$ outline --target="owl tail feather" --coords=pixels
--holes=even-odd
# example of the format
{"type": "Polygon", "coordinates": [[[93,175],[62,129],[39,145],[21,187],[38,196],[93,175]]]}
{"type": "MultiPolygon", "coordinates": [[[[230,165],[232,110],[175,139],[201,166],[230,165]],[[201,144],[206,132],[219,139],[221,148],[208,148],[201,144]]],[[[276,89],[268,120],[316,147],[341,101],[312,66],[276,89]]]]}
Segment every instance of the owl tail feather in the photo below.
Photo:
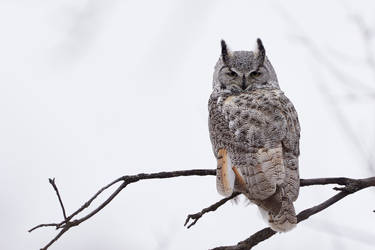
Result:
{"type": "Polygon", "coordinates": [[[297,223],[297,219],[294,207],[292,201],[290,201],[287,197],[283,197],[281,207],[278,214],[276,215],[271,214],[273,213],[269,213],[269,224],[271,228],[275,231],[280,232],[285,232],[289,231],[295,227],[297,223]]]}

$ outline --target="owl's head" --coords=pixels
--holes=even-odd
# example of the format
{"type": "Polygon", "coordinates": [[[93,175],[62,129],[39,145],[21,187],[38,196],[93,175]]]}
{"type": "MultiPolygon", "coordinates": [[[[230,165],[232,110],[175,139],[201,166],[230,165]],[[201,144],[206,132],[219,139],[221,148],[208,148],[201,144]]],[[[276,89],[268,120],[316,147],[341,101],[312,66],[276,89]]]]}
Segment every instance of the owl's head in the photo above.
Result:
{"type": "Polygon", "coordinates": [[[279,89],[279,87],[276,74],[271,64],[267,59],[265,49],[260,39],[258,37],[255,51],[230,51],[223,39],[221,42],[221,55],[215,67],[213,83],[213,91],[217,93],[244,93],[253,91],[257,89],[279,89]]]}

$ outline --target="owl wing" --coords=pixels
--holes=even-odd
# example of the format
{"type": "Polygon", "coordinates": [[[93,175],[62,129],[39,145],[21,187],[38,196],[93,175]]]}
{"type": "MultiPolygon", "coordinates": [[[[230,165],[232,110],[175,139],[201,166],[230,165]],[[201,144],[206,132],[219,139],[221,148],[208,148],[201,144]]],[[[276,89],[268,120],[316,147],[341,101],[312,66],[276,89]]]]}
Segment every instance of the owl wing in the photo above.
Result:
{"type": "Polygon", "coordinates": [[[219,192],[227,196],[235,189],[244,193],[252,200],[263,200],[274,194],[278,185],[284,184],[289,187],[285,190],[292,195],[291,199],[295,200],[298,195],[299,184],[297,154],[295,154],[295,142],[289,138],[299,137],[299,127],[296,112],[290,102],[280,91],[270,92],[263,92],[259,91],[251,95],[243,94],[236,96],[230,96],[222,100],[220,112],[225,124],[215,122],[215,126],[210,128],[211,139],[217,151],[226,152],[226,161],[231,163],[222,169],[223,164],[218,164],[218,176],[217,180],[219,192]],[[290,124],[297,125],[289,131],[290,124]],[[234,175],[236,182],[233,181],[234,175]]]}
{"type": "Polygon", "coordinates": [[[299,164],[298,159],[300,152],[299,148],[300,130],[300,126],[297,113],[293,105],[289,99],[283,94],[279,96],[279,101],[283,111],[286,122],[286,131],[285,136],[282,140],[283,152],[283,158],[285,167],[286,174],[284,182],[285,184],[285,191],[289,198],[293,201],[297,199],[299,192],[300,183],[299,176],[299,164]]]}

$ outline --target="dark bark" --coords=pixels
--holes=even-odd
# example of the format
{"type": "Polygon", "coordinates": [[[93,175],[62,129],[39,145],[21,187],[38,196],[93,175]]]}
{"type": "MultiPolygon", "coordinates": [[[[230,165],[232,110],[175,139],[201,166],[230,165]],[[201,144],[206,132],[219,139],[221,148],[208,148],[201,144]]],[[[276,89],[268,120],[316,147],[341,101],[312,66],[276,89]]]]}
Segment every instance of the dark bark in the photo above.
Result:
{"type": "MultiPolygon", "coordinates": [[[[57,195],[63,214],[64,220],[58,223],[50,223],[38,225],[29,230],[29,232],[42,227],[55,227],[60,232],[41,250],[46,250],[64,234],[69,230],[74,227],[89,219],[103,209],[107,205],[129,184],[137,182],[141,180],[154,179],[161,179],[185,176],[201,176],[216,175],[216,170],[208,169],[200,169],[196,170],[188,170],[167,172],[163,172],[147,174],[129,175],[123,176],[113,181],[100,189],[87,201],[78,209],[67,217],[61,196],[53,178],[49,180],[57,195]],[[79,215],[84,210],[89,207],[91,204],[102,192],[115,184],[121,184],[110,195],[107,199],[95,208],[88,214],[77,219],[72,219],[79,215]]],[[[300,186],[335,184],[343,186],[334,188],[340,192],[324,202],[311,208],[304,210],[297,215],[298,223],[323,210],[350,194],[371,186],[375,186],[375,177],[363,179],[355,179],[339,177],[337,178],[300,179],[300,186]]],[[[232,250],[249,249],[261,242],[273,236],[276,232],[269,228],[265,228],[252,235],[248,238],[232,246],[224,246],[213,248],[216,250],[232,250]]],[[[232,196],[223,199],[204,209],[198,213],[188,215],[185,224],[189,228],[195,224],[204,214],[214,211],[228,201],[238,196],[240,194],[235,192],[232,196]],[[194,220],[188,225],[190,219],[194,220]]]]}

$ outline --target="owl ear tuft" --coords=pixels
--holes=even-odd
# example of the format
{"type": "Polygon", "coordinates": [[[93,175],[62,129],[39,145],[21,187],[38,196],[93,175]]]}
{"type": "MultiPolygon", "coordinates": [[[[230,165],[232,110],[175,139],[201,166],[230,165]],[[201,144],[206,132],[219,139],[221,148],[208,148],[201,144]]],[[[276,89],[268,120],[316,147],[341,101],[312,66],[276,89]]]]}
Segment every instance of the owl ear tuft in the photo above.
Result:
{"type": "Polygon", "coordinates": [[[229,58],[229,50],[227,46],[225,41],[222,38],[221,43],[221,53],[222,59],[224,63],[224,64],[228,64],[229,58]]]}
{"type": "Polygon", "coordinates": [[[257,41],[257,45],[254,51],[255,56],[258,62],[258,66],[263,65],[263,64],[265,60],[265,58],[266,52],[262,42],[260,38],[258,38],[257,41]]]}

